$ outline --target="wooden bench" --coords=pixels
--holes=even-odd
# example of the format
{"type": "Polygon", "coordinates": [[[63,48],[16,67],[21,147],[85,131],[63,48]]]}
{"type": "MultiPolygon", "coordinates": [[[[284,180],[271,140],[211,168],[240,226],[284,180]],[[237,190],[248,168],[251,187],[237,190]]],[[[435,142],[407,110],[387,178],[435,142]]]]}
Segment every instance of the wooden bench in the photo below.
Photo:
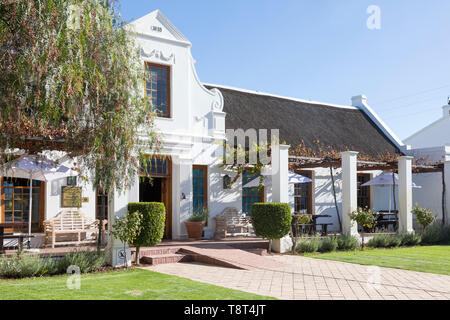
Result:
{"type": "Polygon", "coordinates": [[[241,213],[239,213],[237,209],[232,207],[230,207],[225,209],[222,213],[215,217],[214,217],[216,224],[215,237],[217,238],[219,237],[224,238],[229,235],[236,236],[240,235],[245,236],[249,235],[251,226],[249,218],[241,213]]]}
{"type": "MultiPolygon", "coordinates": [[[[56,216],[47,221],[44,221],[45,237],[45,244],[49,245],[53,248],[57,245],[66,245],[75,244],[77,245],[91,243],[95,243],[98,235],[98,231],[99,221],[85,216],[80,210],[63,210],[56,216]],[[91,239],[86,239],[87,233],[95,234],[95,238],[91,239]],[[57,235],[60,241],[56,241],[57,235]]],[[[104,226],[103,225],[102,231],[103,233],[104,226]]]]}

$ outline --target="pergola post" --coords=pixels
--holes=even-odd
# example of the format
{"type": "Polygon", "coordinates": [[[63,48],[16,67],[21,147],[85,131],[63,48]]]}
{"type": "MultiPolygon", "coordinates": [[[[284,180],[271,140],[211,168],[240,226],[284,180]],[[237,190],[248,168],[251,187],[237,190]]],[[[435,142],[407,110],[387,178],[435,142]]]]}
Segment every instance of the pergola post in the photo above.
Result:
{"type": "MultiPolygon", "coordinates": [[[[277,144],[272,146],[272,202],[277,203],[289,203],[289,188],[288,184],[289,162],[289,145],[281,145],[277,144]]],[[[283,253],[291,251],[292,247],[292,242],[290,237],[287,234],[284,238],[275,240],[272,241],[272,249],[274,252],[283,253]]]]}
{"type": "Polygon", "coordinates": [[[444,173],[443,171],[444,177],[444,182],[446,187],[445,200],[445,223],[446,225],[450,225],[450,161],[445,161],[444,164],[444,173]]]}
{"type": "Polygon", "coordinates": [[[399,227],[398,231],[402,233],[405,232],[413,232],[412,205],[412,163],[413,157],[409,156],[404,156],[399,158],[398,165],[398,170],[399,180],[398,184],[399,200],[399,227]]]}
{"type": "Polygon", "coordinates": [[[341,152],[342,160],[342,226],[344,234],[348,234],[354,236],[359,236],[357,227],[357,223],[351,220],[349,215],[357,209],[357,158],[358,152],[351,151],[341,152]]]}
{"type": "Polygon", "coordinates": [[[289,145],[274,145],[272,148],[272,198],[274,203],[288,203],[289,201],[288,177],[289,169],[289,145]]]}

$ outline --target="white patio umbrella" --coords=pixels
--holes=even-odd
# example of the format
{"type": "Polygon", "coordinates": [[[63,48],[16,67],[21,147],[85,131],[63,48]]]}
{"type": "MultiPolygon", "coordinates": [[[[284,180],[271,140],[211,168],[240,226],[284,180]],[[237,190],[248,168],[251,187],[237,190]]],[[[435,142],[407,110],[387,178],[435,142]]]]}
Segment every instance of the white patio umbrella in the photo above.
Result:
{"type": "MultiPolygon", "coordinates": [[[[392,186],[392,193],[394,193],[395,184],[396,185],[398,185],[399,177],[398,179],[398,174],[395,173],[393,178],[392,172],[388,172],[386,171],[379,175],[373,179],[361,185],[362,187],[371,186],[392,186]]],[[[414,188],[421,188],[421,186],[416,185],[413,181],[412,186],[414,188]]],[[[391,195],[389,198],[389,213],[391,210],[391,195]]]]}
{"type": "Polygon", "coordinates": [[[70,176],[75,176],[78,174],[64,165],[60,165],[44,156],[30,155],[25,155],[5,165],[1,169],[4,176],[27,179],[30,179],[29,201],[28,234],[31,235],[32,215],[32,184],[33,180],[37,180],[45,182],[70,176]]]}
{"type": "MultiPolygon", "coordinates": [[[[291,184],[296,184],[309,183],[313,181],[310,178],[297,174],[293,172],[289,171],[288,176],[288,183],[291,184]]],[[[260,183],[260,179],[259,177],[252,180],[243,186],[243,188],[252,188],[259,187],[260,183]]],[[[264,175],[263,180],[263,184],[264,186],[268,186],[272,185],[272,176],[273,175],[269,174],[268,175],[264,175]]]]}

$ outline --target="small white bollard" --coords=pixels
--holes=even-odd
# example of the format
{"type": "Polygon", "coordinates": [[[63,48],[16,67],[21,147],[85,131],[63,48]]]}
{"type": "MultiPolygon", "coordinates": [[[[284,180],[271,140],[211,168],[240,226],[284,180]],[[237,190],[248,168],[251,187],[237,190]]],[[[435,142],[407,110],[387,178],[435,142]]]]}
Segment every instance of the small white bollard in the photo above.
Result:
{"type": "Polygon", "coordinates": [[[284,253],[291,252],[293,244],[290,236],[286,236],[284,237],[285,238],[272,240],[272,251],[276,253],[284,253]]]}

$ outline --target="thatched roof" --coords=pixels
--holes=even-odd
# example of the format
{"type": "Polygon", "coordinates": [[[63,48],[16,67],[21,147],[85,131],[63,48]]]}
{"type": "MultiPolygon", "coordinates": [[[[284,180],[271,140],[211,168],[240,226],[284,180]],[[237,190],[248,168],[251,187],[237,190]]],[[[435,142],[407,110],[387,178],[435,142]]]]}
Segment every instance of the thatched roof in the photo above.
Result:
{"type": "MultiPolygon", "coordinates": [[[[390,153],[401,153],[398,149],[376,124],[371,121],[364,111],[353,107],[344,107],[279,97],[258,93],[253,93],[236,89],[225,88],[219,86],[218,88],[224,97],[224,110],[227,114],[226,119],[226,129],[280,129],[280,142],[285,142],[294,148],[304,141],[306,146],[316,149],[320,146],[325,147],[330,146],[337,151],[357,151],[363,154],[373,156],[380,156],[385,155],[387,150],[390,153]]],[[[214,88],[208,84],[207,88],[214,88]]]]}

